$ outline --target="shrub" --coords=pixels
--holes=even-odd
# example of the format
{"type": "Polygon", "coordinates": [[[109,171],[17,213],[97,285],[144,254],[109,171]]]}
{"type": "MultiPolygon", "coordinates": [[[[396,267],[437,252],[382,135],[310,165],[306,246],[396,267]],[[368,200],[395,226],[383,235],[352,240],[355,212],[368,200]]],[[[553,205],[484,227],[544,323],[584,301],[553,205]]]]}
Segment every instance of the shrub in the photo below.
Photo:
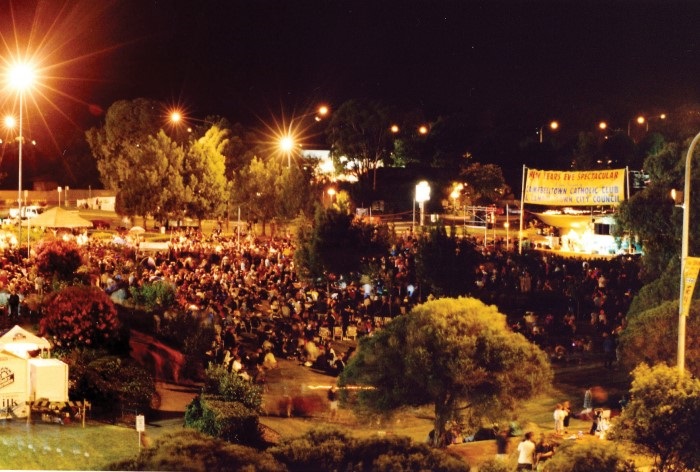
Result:
{"type": "Polygon", "coordinates": [[[557,450],[554,456],[546,462],[545,472],[617,472],[625,470],[626,464],[625,460],[613,442],[594,440],[592,441],[572,441],[563,443],[557,450]]]}
{"type": "Polygon", "coordinates": [[[507,461],[491,458],[481,463],[478,468],[479,472],[510,472],[513,468],[511,465],[509,468],[509,464],[507,461]]]}
{"type": "Polygon", "coordinates": [[[206,378],[203,390],[204,394],[218,395],[223,401],[238,402],[257,413],[261,412],[262,398],[262,387],[254,384],[235,373],[231,373],[221,365],[213,365],[208,368],[206,372],[206,378]]]}
{"type": "Polygon", "coordinates": [[[261,436],[257,412],[247,407],[240,402],[223,400],[220,396],[206,395],[199,395],[187,406],[185,414],[185,425],[198,431],[223,440],[235,443],[253,445],[261,445],[261,436]]]}
{"type": "Polygon", "coordinates": [[[234,470],[244,472],[283,472],[287,469],[269,454],[247,447],[228,443],[191,430],[187,430],[166,435],[156,441],[151,448],[143,449],[135,459],[114,463],[107,466],[105,470],[119,470],[138,471],[142,470],[165,471],[212,472],[226,472],[234,470]]]}
{"type": "Polygon", "coordinates": [[[362,470],[383,471],[409,471],[420,470],[443,471],[467,471],[471,468],[462,460],[449,455],[445,451],[434,449],[425,444],[412,443],[409,438],[376,438],[354,439],[337,430],[330,429],[310,430],[300,437],[285,440],[277,446],[270,448],[269,452],[292,471],[362,470]]]}
{"type": "Polygon", "coordinates": [[[148,411],[152,398],[156,391],[153,377],[148,371],[129,359],[122,359],[115,356],[105,355],[105,351],[85,350],[77,350],[63,359],[70,365],[70,398],[87,399],[92,403],[95,410],[103,413],[113,418],[118,416],[125,410],[148,411]]]}
{"type": "Polygon", "coordinates": [[[136,305],[144,307],[148,311],[152,311],[158,309],[166,309],[172,306],[175,301],[175,289],[172,284],[162,281],[158,281],[154,283],[147,283],[139,287],[130,287],[129,291],[136,305]]]}
{"type": "Polygon", "coordinates": [[[36,266],[39,271],[44,274],[57,277],[62,280],[71,280],[74,276],[79,267],[83,264],[83,260],[79,246],[73,241],[65,241],[60,238],[55,240],[49,240],[40,242],[36,248],[36,266]]]}
{"type": "Polygon", "coordinates": [[[45,304],[44,315],[40,322],[40,335],[48,337],[59,350],[69,350],[74,348],[95,347],[117,348],[120,341],[120,322],[118,318],[116,309],[111,299],[99,288],[90,286],[69,286],[57,293],[50,295],[45,304]]]}

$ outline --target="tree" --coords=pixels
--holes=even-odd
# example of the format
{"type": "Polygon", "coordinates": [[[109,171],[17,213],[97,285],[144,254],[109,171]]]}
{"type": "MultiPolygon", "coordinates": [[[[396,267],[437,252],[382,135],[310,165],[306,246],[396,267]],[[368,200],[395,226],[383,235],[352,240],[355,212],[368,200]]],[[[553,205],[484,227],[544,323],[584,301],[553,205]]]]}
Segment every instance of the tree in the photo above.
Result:
{"type": "Polygon", "coordinates": [[[650,367],[646,364],[641,364],[632,373],[633,379],[630,391],[630,400],[616,423],[613,430],[644,448],[654,455],[658,471],[691,471],[700,469],[700,437],[697,433],[697,419],[700,415],[700,380],[686,373],[680,374],[677,368],[660,364],[650,367]]]}
{"type": "Polygon", "coordinates": [[[506,183],[500,167],[494,164],[483,164],[476,162],[471,164],[460,172],[460,176],[466,183],[466,188],[464,191],[470,195],[470,199],[474,204],[481,205],[494,203],[499,200],[510,191],[506,183]]]}
{"type": "Polygon", "coordinates": [[[232,199],[234,203],[244,206],[248,209],[249,220],[261,219],[264,233],[266,223],[277,214],[280,196],[280,188],[277,184],[277,180],[280,175],[290,171],[284,170],[279,160],[270,159],[264,160],[255,156],[250,163],[240,171],[232,186],[232,199]]]}
{"type": "Polygon", "coordinates": [[[190,430],[185,430],[179,432],[168,434],[158,439],[152,447],[142,449],[137,457],[108,465],[106,470],[140,471],[144,470],[161,471],[216,472],[227,472],[233,470],[244,472],[282,472],[288,469],[283,464],[277,461],[269,454],[249,447],[233,444],[190,430]]]}
{"type": "Polygon", "coordinates": [[[161,130],[154,136],[146,136],[142,144],[123,149],[122,153],[126,161],[132,162],[133,166],[128,173],[124,172],[125,180],[121,181],[116,197],[116,208],[117,213],[131,216],[138,215],[145,217],[150,214],[158,221],[164,221],[167,217],[176,215],[183,216],[183,208],[186,201],[183,180],[182,168],[185,150],[161,130]]]}
{"type": "Polygon", "coordinates": [[[102,181],[106,188],[112,190],[119,190],[121,183],[129,180],[138,167],[139,162],[132,159],[135,155],[126,151],[132,148],[145,144],[147,137],[154,135],[160,128],[162,106],[157,102],[142,98],[132,100],[123,100],[113,103],[106,112],[104,126],[92,128],[86,132],[86,138],[93,155],[97,161],[97,167],[102,181]]]}
{"type": "Polygon", "coordinates": [[[360,271],[362,267],[363,260],[385,254],[388,247],[388,235],[385,231],[378,229],[371,225],[364,224],[342,208],[330,208],[324,209],[319,206],[316,211],[313,226],[309,228],[302,225],[297,236],[299,249],[295,253],[295,261],[303,275],[312,278],[317,278],[328,274],[345,275],[360,271]]]}
{"type": "Polygon", "coordinates": [[[184,198],[187,215],[200,220],[208,216],[219,216],[223,210],[223,204],[227,198],[226,194],[227,182],[225,175],[225,158],[223,152],[228,143],[227,130],[212,126],[202,137],[191,143],[184,157],[182,168],[183,182],[185,192],[184,198]]]}
{"type": "Polygon", "coordinates": [[[69,350],[82,347],[114,347],[119,341],[120,322],[113,302],[105,292],[94,286],[69,286],[58,292],[51,293],[44,306],[44,315],[40,322],[40,336],[47,336],[59,350],[69,350]]]}
{"type": "Polygon", "coordinates": [[[469,294],[474,285],[473,270],[474,265],[480,263],[480,256],[469,242],[463,238],[458,239],[453,231],[451,236],[447,235],[446,228],[441,225],[420,236],[416,256],[416,270],[418,279],[426,294],[431,293],[436,296],[449,296],[453,297],[469,294]]]}
{"type": "Polygon", "coordinates": [[[55,276],[61,280],[67,281],[72,279],[75,275],[77,270],[83,263],[82,252],[75,241],[65,241],[61,239],[56,240],[45,240],[40,242],[36,249],[36,264],[38,271],[46,275],[55,276]]]}
{"type": "MultiPolygon", "coordinates": [[[[622,354],[622,362],[629,371],[641,363],[653,364],[658,363],[666,363],[675,364],[677,353],[678,325],[678,300],[647,305],[652,307],[645,311],[628,316],[628,325],[620,334],[619,341],[622,354]]],[[[700,302],[696,301],[691,306],[691,314],[688,318],[686,329],[686,368],[694,375],[700,375],[700,320],[697,316],[700,312],[700,302]]]]}
{"type": "Polygon", "coordinates": [[[343,157],[349,161],[343,167],[355,173],[358,177],[369,176],[369,171],[373,172],[372,189],[376,190],[376,168],[387,159],[392,149],[391,126],[391,111],[387,106],[379,102],[353,99],[344,103],[334,112],[329,124],[328,133],[332,156],[337,165],[343,157]]]}
{"type": "MultiPolygon", "coordinates": [[[[651,281],[659,277],[664,270],[678,271],[678,264],[671,264],[672,261],[680,259],[682,219],[683,209],[674,207],[670,195],[671,189],[683,189],[686,155],[690,141],[686,140],[684,146],[677,143],[657,143],[650,147],[651,154],[644,161],[644,170],[649,174],[650,182],[648,186],[621,204],[616,219],[615,235],[626,233],[637,236],[642,242],[644,250],[643,262],[646,273],[646,280],[651,281]]],[[[691,191],[691,201],[685,206],[690,213],[689,244],[689,255],[700,255],[700,238],[696,238],[695,234],[700,234],[700,218],[696,217],[700,208],[700,192],[691,191]]],[[[700,169],[696,150],[691,168],[691,186],[700,180],[700,169]]],[[[677,296],[677,292],[667,294],[669,299],[677,296]]]]}
{"type": "Polygon", "coordinates": [[[494,306],[488,306],[475,299],[460,298],[456,299],[439,299],[416,306],[409,314],[396,318],[372,337],[361,339],[358,349],[341,375],[340,385],[357,385],[373,387],[358,391],[356,406],[379,412],[394,410],[401,406],[434,405],[435,416],[433,445],[443,445],[447,422],[464,412],[470,413],[487,411],[492,408],[510,408],[518,401],[527,399],[548,386],[552,378],[552,372],[545,354],[521,335],[508,330],[505,318],[494,306]]]}

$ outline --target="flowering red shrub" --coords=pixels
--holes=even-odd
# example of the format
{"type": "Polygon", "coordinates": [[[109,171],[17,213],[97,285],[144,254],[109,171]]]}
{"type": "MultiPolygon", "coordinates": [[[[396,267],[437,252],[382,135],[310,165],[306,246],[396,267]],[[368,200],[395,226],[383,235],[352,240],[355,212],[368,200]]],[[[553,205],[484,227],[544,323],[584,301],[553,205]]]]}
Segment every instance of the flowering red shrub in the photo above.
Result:
{"type": "Polygon", "coordinates": [[[102,290],[93,286],[70,286],[52,295],[45,306],[44,315],[40,322],[40,334],[50,340],[58,349],[72,349],[78,347],[106,347],[115,343],[119,333],[120,322],[113,302],[102,290]]]}
{"type": "Polygon", "coordinates": [[[36,263],[37,269],[42,273],[48,275],[56,275],[63,280],[70,280],[74,275],[76,271],[83,263],[81,251],[78,245],[73,241],[66,241],[59,239],[42,242],[37,248],[36,263]]]}

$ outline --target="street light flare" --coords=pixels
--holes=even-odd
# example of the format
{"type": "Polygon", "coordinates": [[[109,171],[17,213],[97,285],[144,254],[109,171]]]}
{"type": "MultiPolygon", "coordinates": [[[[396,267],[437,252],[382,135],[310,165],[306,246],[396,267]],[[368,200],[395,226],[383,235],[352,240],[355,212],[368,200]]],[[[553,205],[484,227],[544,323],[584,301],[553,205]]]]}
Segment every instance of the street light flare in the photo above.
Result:
{"type": "Polygon", "coordinates": [[[36,80],[36,74],[35,67],[28,63],[16,63],[9,68],[8,77],[9,84],[15,89],[21,91],[31,88],[36,80]]]}
{"type": "Polygon", "coordinates": [[[285,136],[280,139],[280,149],[283,151],[288,152],[292,150],[294,146],[294,139],[290,136],[285,136]]]}
{"type": "Polygon", "coordinates": [[[14,117],[9,115],[5,117],[3,121],[6,128],[10,129],[14,129],[16,125],[16,121],[14,117]]]}

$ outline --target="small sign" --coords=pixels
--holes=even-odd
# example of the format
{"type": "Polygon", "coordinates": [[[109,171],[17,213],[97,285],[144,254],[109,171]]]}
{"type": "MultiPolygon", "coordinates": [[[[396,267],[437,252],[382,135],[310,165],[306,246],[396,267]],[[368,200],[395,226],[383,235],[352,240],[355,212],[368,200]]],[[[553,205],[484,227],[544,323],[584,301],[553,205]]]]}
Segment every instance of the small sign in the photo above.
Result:
{"type": "Polygon", "coordinates": [[[700,268],[700,258],[696,257],[686,257],[684,266],[683,283],[683,289],[681,305],[682,314],[687,317],[689,314],[691,300],[700,268]]]}
{"type": "Polygon", "coordinates": [[[137,415],[136,418],[136,430],[141,433],[141,432],[145,432],[145,419],[144,415],[137,415]]]}

